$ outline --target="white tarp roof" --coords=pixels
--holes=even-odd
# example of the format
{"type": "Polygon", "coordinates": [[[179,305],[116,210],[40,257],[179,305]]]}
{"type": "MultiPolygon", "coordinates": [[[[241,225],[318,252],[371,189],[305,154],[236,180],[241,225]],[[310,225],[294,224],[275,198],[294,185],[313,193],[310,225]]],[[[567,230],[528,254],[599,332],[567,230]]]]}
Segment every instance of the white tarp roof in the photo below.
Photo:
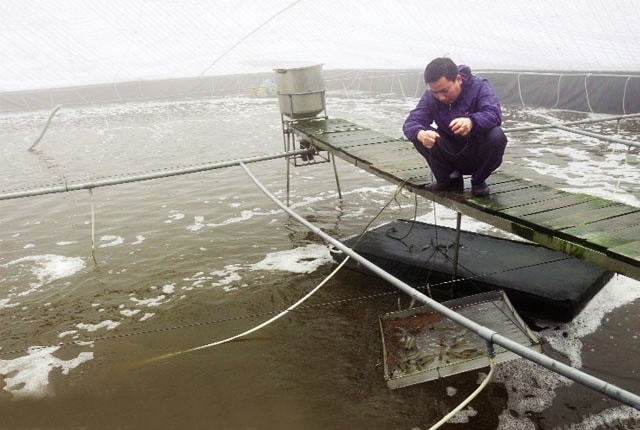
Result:
{"type": "Polygon", "coordinates": [[[8,91],[126,81],[261,72],[292,62],[323,63],[325,69],[348,68],[422,68],[432,57],[446,55],[475,69],[614,71],[640,71],[640,5],[634,0],[593,1],[589,0],[488,0],[480,1],[452,0],[445,2],[426,0],[262,0],[171,1],[167,0],[1,0],[0,5],[0,91],[8,91]]]}

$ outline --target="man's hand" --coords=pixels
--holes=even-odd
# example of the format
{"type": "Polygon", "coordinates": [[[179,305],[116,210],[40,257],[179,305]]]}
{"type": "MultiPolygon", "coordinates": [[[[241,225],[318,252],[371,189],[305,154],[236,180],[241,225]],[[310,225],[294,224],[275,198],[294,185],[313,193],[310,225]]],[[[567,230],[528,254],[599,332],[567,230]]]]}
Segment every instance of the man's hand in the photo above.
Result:
{"type": "Polygon", "coordinates": [[[470,132],[473,126],[473,123],[471,119],[467,117],[461,117],[459,118],[453,119],[449,125],[450,128],[455,135],[463,136],[467,136],[470,132]]]}
{"type": "Polygon", "coordinates": [[[435,145],[437,139],[440,137],[438,133],[432,130],[421,130],[417,135],[417,139],[422,143],[425,148],[430,149],[435,145]]]}

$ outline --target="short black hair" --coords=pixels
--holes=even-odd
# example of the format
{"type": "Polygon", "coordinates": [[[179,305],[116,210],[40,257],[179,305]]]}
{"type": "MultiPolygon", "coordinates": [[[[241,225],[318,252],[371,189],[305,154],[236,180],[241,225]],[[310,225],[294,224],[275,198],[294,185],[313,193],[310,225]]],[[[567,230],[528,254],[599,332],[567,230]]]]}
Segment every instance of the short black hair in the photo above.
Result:
{"type": "Polygon", "coordinates": [[[437,81],[444,76],[448,81],[454,81],[458,74],[458,66],[449,58],[443,57],[441,58],[435,58],[426,66],[424,74],[425,82],[428,83],[437,81]]]}

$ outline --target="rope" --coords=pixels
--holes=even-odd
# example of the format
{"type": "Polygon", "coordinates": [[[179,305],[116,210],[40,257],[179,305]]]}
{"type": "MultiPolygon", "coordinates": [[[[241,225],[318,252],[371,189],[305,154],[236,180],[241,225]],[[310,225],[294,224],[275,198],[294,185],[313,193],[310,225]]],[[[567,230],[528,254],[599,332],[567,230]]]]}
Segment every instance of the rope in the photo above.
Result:
{"type": "Polygon", "coordinates": [[[50,114],[46,123],[41,132],[39,136],[28,149],[31,152],[40,141],[44,135],[50,124],[52,119],[55,114],[62,106],[63,105],[57,105],[50,114]]]}
{"type": "Polygon", "coordinates": [[[526,107],[524,102],[521,87],[521,83],[520,79],[521,77],[521,73],[517,75],[517,84],[519,96],[522,106],[522,107],[526,107]]]}
{"type": "Polygon", "coordinates": [[[202,71],[197,77],[200,78],[212,67],[234,49],[277,17],[285,12],[303,0],[296,0],[281,10],[272,15],[265,21],[259,25],[235,43],[219,56],[202,71]]]}
{"type": "Polygon", "coordinates": [[[495,369],[495,363],[493,359],[489,359],[490,366],[490,370],[489,374],[485,378],[477,389],[468,397],[455,408],[446,415],[439,421],[435,424],[428,429],[430,430],[434,430],[439,428],[445,423],[455,416],[459,412],[481,392],[491,380],[495,369]]]}
{"type": "Polygon", "coordinates": [[[628,86],[631,76],[629,76],[625,81],[624,90],[622,100],[622,106],[623,114],[626,114],[626,98],[628,86]]]}
{"type": "MultiPolygon", "coordinates": [[[[238,321],[248,319],[271,315],[282,312],[282,310],[275,310],[253,314],[237,316],[215,320],[194,322],[174,326],[157,328],[132,332],[100,336],[92,338],[86,338],[65,342],[59,342],[54,344],[30,346],[27,348],[23,348],[8,350],[0,350],[0,356],[11,355],[21,353],[31,349],[40,350],[54,347],[71,346],[83,346],[89,343],[127,338],[135,336],[167,332],[182,329],[193,328],[234,321],[238,321]]],[[[319,307],[328,306],[381,297],[397,293],[394,291],[361,296],[345,298],[329,302],[316,303],[311,305],[300,306],[294,310],[297,311],[319,307]]]]}
{"type": "Polygon", "coordinates": [[[245,331],[222,340],[213,342],[203,345],[163,355],[143,361],[141,364],[147,364],[164,359],[170,358],[187,353],[196,351],[223,344],[248,335],[265,327],[279,319],[296,308],[319,290],[323,286],[346,264],[350,257],[346,257],[334,270],[313,289],[308,293],[292,305],[283,311],[266,321],[245,331]]]}
{"type": "MultiPolygon", "coordinates": [[[[219,341],[212,342],[207,344],[176,352],[166,354],[143,361],[141,364],[147,364],[164,359],[171,358],[183,354],[223,344],[248,335],[265,327],[279,319],[288,313],[294,310],[314,294],[334,276],[340,270],[344,267],[349,260],[349,256],[346,256],[340,264],[321,282],[317,286],[291,306],[268,320],[243,332],[219,341]]],[[[356,244],[358,243],[370,226],[382,213],[391,202],[394,201],[397,195],[401,190],[403,186],[398,186],[393,196],[367,225],[357,241],[356,244]]],[[[246,174],[251,174],[244,164],[240,162],[240,166],[245,170],[246,174]]],[[[255,178],[250,175],[252,179],[257,185],[261,185],[255,178]]]]}
{"type": "Polygon", "coordinates": [[[497,344],[525,358],[551,370],[556,373],[569,378],[599,392],[640,410],[640,397],[621,388],[592,376],[533,350],[490,329],[477,323],[419,292],[414,288],[385,271],[329,235],[286,206],[274,195],[266,189],[244,165],[240,164],[247,174],[270,200],[300,223],[326,241],[332,244],[357,261],[365,268],[391,283],[414,299],[427,305],[435,311],[440,313],[456,323],[475,333],[492,344],[497,344]]]}
{"type": "Polygon", "coordinates": [[[585,77],[584,82],[585,93],[586,99],[587,104],[590,112],[593,113],[593,110],[590,102],[588,88],[587,82],[589,77],[591,74],[592,73],[588,73],[585,77]]]}
{"type": "MultiPolygon", "coordinates": [[[[273,310],[259,313],[231,317],[214,320],[193,322],[179,325],[142,330],[133,332],[108,335],[79,339],[67,342],[59,342],[54,344],[31,346],[29,348],[40,349],[45,349],[53,347],[69,346],[74,345],[81,346],[87,343],[112,340],[144,335],[205,326],[266,316],[282,312],[284,310],[273,310]]],[[[306,309],[343,304],[357,301],[361,301],[384,297],[398,292],[394,291],[385,292],[361,296],[349,297],[327,302],[318,303],[302,306],[298,306],[295,311],[306,309]]],[[[558,259],[509,269],[497,272],[488,273],[431,284],[432,288],[453,283],[475,279],[516,270],[529,267],[541,266],[563,260],[558,259]]],[[[26,351],[28,348],[20,348],[9,350],[0,350],[0,356],[16,354],[26,351]]],[[[422,290],[426,287],[419,287],[418,290],[422,290]]],[[[572,257],[564,257],[568,259],[572,257]]]]}
{"type": "MultiPolygon", "coordinates": [[[[239,165],[267,197],[283,210],[322,239],[338,248],[374,274],[389,282],[412,298],[428,306],[460,325],[475,333],[489,342],[497,344],[528,360],[538,364],[558,374],[573,380],[609,397],[640,410],[640,397],[619,387],[597,378],[533,350],[467,318],[426,296],[404,282],[394,277],[327,234],[287,207],[263,186],[251,173],[241,161],[239,165]]],[[[216,342],[187,350],[192,351],[208,347],[220,342],[216,342]]],[[[187,352],[183,351],[167,355],[171,356],[187,352]]]]}
{"type": "Polygon", "coordinates": [[[560,85],[562,78],[563,75],[561,73],[558,78],[557,87],[556,97],[556,101],[552,108],[557,108],[560,102],[560,85]]]}
{"type": "Polygon", "coordinates": [[[91,233],[91,253],[92,259],[95,265],[97,265],[95,250],[95,216],[94,205],[93,192],[93,188],[89,188],[90,201],[90,205],[91,233]]]}

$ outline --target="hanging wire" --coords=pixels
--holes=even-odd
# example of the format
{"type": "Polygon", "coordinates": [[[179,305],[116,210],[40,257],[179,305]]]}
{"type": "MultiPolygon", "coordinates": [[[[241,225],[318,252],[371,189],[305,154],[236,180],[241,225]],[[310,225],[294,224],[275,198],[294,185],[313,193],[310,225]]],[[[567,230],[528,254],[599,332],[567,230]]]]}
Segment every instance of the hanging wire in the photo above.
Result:
{"type": "Polygon", "coordinates": [[[97,265],[96,255],[95,250],[95,243],[96,245],[95,236],[95,212],[94,207],[93,188],[89,188],[90,204],[91,231],[91,253],[92,259],[95,265],[97,265]]]}
{"type": "Polygon", "coordinates": [[[588,107],[590,112],[593,113],[593,109],[591,105],[588,88],[588,79],[591,75],[591,73],[589,73],[585,76],[584,81],[584,85],[586,100],[588,107]]]}
{"type": "MultiPolygon", "coordinates": [[[[257,331],[269,325],[288,313],[294,310],[312,296],[346,265],[349,260],[349,256],[345,256],[342,262],[336,268],[313,289],[303,297],[286,309],[268,320],[261,323],[243,332],[218,341],[211,342],[203,345],[175,352],[169,353],[143,361],[141,364],[148,364],[180,355],[208,348],[226,343],[248,335],[257,331]]],[[[362,238],[370,226],[395,199],[398,193],[402,190],[402,186],[398,186],[395,193],[373,219],[366,225],[356,243],[362,238]]],[[[250,173],[244,164],[240,163],[240,165],[245,171],[256,183],[256,185],[260,185],[254,177],[250,173]]]]}
{"type": "Polygon", "coordinates": [[[53,117],[56,113],[62,106],[63,105],[57,105],[52,111],[49,116],[39,136],[38,137],[27,150],[32,151],[39,142],[40,142],[48,128],[50,124],[53,117]]]}
{"type": "Polygon", "coordinates": [[[208,348],[230,342],[239,338],[244,337],[261,329],[269,325],[294,310],[312,296],[341,270],[348,261],[350,257],[346,257],[337,267],[314,288],[303,297],[283,311],[266,321],[238,334],[229,337],[221,340],[212,342],[192,348],[165,354],[160,356],[145,360],[138,364],[148,364],[180,355],[208,348]]]}
{"type": "Polygon", "coordinates": [[[489,359],[490,369],[489,374],[485,377],[481,384],[476,388],[476,390],[464,400],[455,408],[446,415],[439,420],[439,421],[429,428],[429,430],[435,430],[439,428],[448,421],[452,418],[463,409],[467,405],[480,394],[492,379],[496,366],[495,360],[492,358],[489,359]]]}
{"type": "Polygon", "coordinates": [[[556,96],[556,101],[552,108],[557,108],[560,102],[560,93],[561,81],[563,76],[561,73],[558,77],[557,87],[556,96]]]}
{"type": "Polygon", "coordinates": [[[279,16],[284,13],[288,10],[302,1],[303,0],[296,0],[287,6],[276,13],[272,15],[265,21],[259,25],[235,43],[231,46],[219,56],[215,59],[203,70],[196,77],[202,77],[206,73],[217,63],[229,53],[238,46],[269,23],[279,16]]]}
{"type": "Polygon", "coordinates": [[[628,85],[631,78],[629,75],[625,81],[624,90],[622,100],[622,108],[623,114],[626,114],[626,100],[628,85]]]}

